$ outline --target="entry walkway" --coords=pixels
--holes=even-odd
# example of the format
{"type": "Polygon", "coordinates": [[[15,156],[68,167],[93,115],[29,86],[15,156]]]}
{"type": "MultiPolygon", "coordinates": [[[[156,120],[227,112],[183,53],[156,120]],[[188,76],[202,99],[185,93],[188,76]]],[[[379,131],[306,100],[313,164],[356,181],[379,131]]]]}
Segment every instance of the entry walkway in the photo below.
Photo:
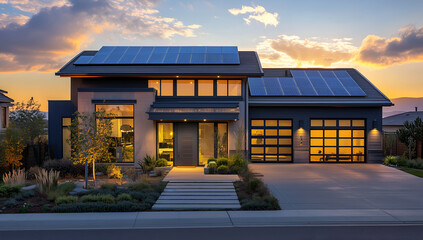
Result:
{"type": "Polygon", "coordinates": [[[165,178],[163,181],[167,181],[168,183],[162,194],[156,202],[152,209],[155,210],[222,210],[239,209],[240,205],[233,183],[234,181],[239,180],[238,175],[205,175],[202,167],[174,167],[165,178]]]}

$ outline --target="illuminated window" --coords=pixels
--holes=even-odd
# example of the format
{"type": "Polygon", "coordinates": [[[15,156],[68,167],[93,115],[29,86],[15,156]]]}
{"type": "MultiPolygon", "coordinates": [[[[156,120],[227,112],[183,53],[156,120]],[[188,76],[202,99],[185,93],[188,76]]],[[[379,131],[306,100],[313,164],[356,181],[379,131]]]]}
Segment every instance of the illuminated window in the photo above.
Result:
{"type": "Polygon", "coordinates": [[[310,121],[310,162],[365,162],[365,120],[359,120],[341,119],[337,120],[331,119],[327,120],[323,119],[315,119],[310,121]]]}
{"type": "Polygon", "coordinates": [[[198,96],[213,96],[213,80],[198,80],[198,96]]]}
{"type": "Polygon", "coordinates": [[[71,132],[69,127],[71,126],[71,118],[67,117],[63,117],[65,118],[62,118],[62,154],[64,159],[69,159],[69,158],[71,155],[71,146],[69,142],[68,141],[70,140],[71,136],[71,132]]]}
{"type": "Polygon", "coordinates": [[[229,80],[228,83],[228,96],[241,96],[241,80],[229,80]]]}
{"type": "Polygon", "coordinates": [[[195,80],[177,80],[177,96],[194,96],[195,94],[195,80]]]}
{"type": "Polygon", "coordinates": [[[159,96],[173,96],[173,80],[148,80],[148,87],[150,88],[154,88],[156,91],[156,95],[159,96]]]}
{"type": "Polygon", "coordinates": [[[156,91],[156,95],[159,96],[160,96],[160,80],[148,80],[148,87],[150,88],[154,88],[156,91]]]}
{"type": "Polygon", "coordinates": [[[272,162],[276,161],[283,162],[288,162],[292,161],[292,120],[285,120],[263,119],[255,119],[251,121],[251,128],[250,132],[251,138],[251,149],[250,149],[252,161],[259,161],[272,162]]]}
{"type": "Polygon", "coordinates": [[[227,96],[228,91],[227,87],[228,81],[226,80],[217,80],[217,96],[227,96]]]}
{"type": "Polygon", "coordinates": [[[164,159],[169,162],[173,162],[174,158],[174,138],[173,123],[157,123],[157,140],[158,158],[160,159],[164,159]]]}

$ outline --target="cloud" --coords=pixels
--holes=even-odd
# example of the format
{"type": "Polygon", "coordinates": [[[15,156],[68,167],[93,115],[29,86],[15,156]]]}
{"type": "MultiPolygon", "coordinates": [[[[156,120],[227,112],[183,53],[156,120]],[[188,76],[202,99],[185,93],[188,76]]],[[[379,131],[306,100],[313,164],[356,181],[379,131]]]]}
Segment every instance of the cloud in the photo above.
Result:
{"type": "Polygon", "coordinates": [[[25,12],[36,13],[40,11],[43,8],[60,7],[65,5],[69,5],[69,4],[68,0],[0,0],[0,3],[7,4],[17,9],[25,12]]]}
{"type": "Polygon", "coordinates": [[[13,23],[18,25],[22,25],[26,23],[29,19],[30,17],[23,15],[11,15],[3,13],[4,14],[0,14],[0,29],[3,28],[8,25],[13,23]]]}
{"type": "Polygon", "coordinates": [[[423,27],[417,28],[414,26],[407,26],[399,30],[399,37],[387,39],[378,36],[372,35],[367,36],[363,41],[358,54],[356,57],[356,61],[362,64],[375,65],[373,66],[383,67],[411,62],[416,62],[423,61],[423,27]]]}
{"type": "Polygon", "coordinates": [[[284,64],[289,63],[298,66],[329,66],[335,63],[343,62],[347,62],[351,60],[357,48],[352,45],[351,40],[341,39],[334,39],[327,41],[319,41],[319,38],[309,39],[301,39],[300,37],[291,35],[281,35],[276,39],[266,39],[258,45],[258,50],[260,57],[266,61],[274,64],[278,62],[284,64]]]}
{"type": "Polygon", "coordinates": [[[268,25],[272,25],[276,27],[279,23],[278,18],[278,13],[271,13],[267,12],[265,8],[259,5],[255,6],[245,6],[243,4],[241,9],[233,8],[228,10],[230,13],[236,16],[241,14],[242,15],[248,14],[248,17],[243,18],[243,20],[247,23],[245,24],[250,24],[252,19],[262,23],[266,26],[268,25]]]}
{"type": "Polygon", "coordinates": [[[56,70],[78,51],[87,46],[96,34],[106,33],[117,34],[125,39],[160,38],[170,38],[176,35],[191,37],[195,36],[195,30],[202,26],[196,24],[186,25],[177,19],[158,16],[158,10],[153,8],[157,2],[149,0],[70,0],[68,4],[58,7],[43,8],[35,14],[24,24],[20,25],[15,22],[8,24],[0,29],[0,72],[23,71],[49,71],[56,70]]]}

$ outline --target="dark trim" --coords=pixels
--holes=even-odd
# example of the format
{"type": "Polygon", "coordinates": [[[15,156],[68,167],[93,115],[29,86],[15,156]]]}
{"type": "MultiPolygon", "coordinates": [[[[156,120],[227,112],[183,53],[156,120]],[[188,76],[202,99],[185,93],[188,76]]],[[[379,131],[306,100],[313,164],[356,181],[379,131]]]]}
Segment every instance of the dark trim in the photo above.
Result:
{"type": "Polygon", "coordinates": [[[156,96],[156,100],[161,102],[162,101],[190,101],[194,100],[203,101],[243,101],[243,97],[241,96],[234,97],[234,96],[187,96],[156,96]]]}
{"type": "Polygon", "coordinates": [[[80,92],[153,92],[156,90],[152,88],[78,88],[77,91],[80,92]]]}
{"type": "Polygon", "coordinates": [[[155,102],[150,106],[153,108],[238,108],[239,106],[239,102],[209,102],[211,101],[204,102],[196,101],[192,101],[190,102],[155,102]]]}
{"type": "Polygon", "coordinates": [[[165,113],[147,112],[149,115],[149,120],[162,120],[171,121],[169,120],[180,121],[186,120],[195,121],[201,121],[204,119],[216,121],[231,121],[238,120],[238,117],[239,113],[165,113]]]}
{"type": "Polygon", "coordinates": [[[95,104],[136,104],[137,102],[137,100],[106,100],[96,99],[92,99],[92,103],[95,104]]]}

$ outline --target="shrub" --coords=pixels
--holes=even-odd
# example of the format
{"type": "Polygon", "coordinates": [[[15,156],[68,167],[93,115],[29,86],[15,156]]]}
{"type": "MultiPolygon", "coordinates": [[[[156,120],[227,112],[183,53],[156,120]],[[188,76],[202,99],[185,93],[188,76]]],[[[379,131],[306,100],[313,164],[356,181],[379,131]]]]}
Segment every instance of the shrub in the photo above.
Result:
{"type": "Polygon", "coordinates": [[[117,187],[117,185],[112,183],[104,183],[99,187],[102,189],[115,190],[117,187]]]}
{"type": "Polygon", "coordinates": [[[56,189],[59,176],[60,173],[58,171],[52,170],[49,171],[45,169],[41,169],[39,173],[35,175],[36,183],[40,192],[42,193],[46,193],[49,191],[56,189]]]}
{"type": "Polygon", "coordinates": [[[398,157],[396,156],[386,156],[384,162],[387,164],[396,165],[397,163],[397,161],[398,157]]]}
{"type": "Polygon", "coordinates": [[[397,165],[400,166],[406,166],[407,164],[408,159],[402,156],[401,156],[397,158],[397,165]]]}
{"type": "Polygon", "coordinates": [[[109,178],[122,179],[123,176],[121,171],[121,167],[117,166],[113,164],[107,167],[107,174],[109,178]]]}
{"type": "Polygon", "coordinates": [[[211,162],[208,164],[208,168],[213,168],[213,169],[217,168],[217,166],[216,162],[211,162]]]}
{"type": "Polygon", "coordinates": [[[128,186],[128,190],[133,191],[150,191],[152,190],[151,186],[147,183],[143,182],[136,182],[138,183],[129,184],[128,186]]]}
{"type": "Polygon", "coordinates": [[[229,164],[231,167],[235,167],[239,169],[243,168],[244,166],[244,160],[243,156],[239,153],[237,153],[232,155],[231,155],[229,164]]]}
{"type": "Polygon", "coordinates": [[[160,159],[156,161],[155,166],[158,167],[166,167],[168,166],[167,161],[166,159],[160,159]]]}
{"type": "Polygon", "coordinates": [[[224,174],[228,173],[229,168],[227,167],[229,166],[223,165],[222,165],[217,168],[217,172],[220,174],[224,174]]]}
{"type": "Polygon", "coordinates": [[[207,160],[207,164],[210,164],[210,162],[216,162],[216,158],[210,158],[207,160]]]}
{"type": "Polygon", "coordinates": [[[59,171],[61,177],[71,176],[74,177],[83,176],[85,173],[85,166],[82,164],[75,164],[71,161],[66,159],[62,159],[58,160],[54,159],[55,160],[48,160],[43,163],[43,167],[47,170],[52,170],[59,171]]]}
{"type": "Polygon", "coordinates": [[[137,177],[137,173],[135,168],[133,167],[127,167],[129,168],[124,168],[123,173],[124,171],[124,175],[125,175],[132,181],[136,181],[137,177]]]}
{"type": "Polygon", "coordinates": [[[144,158],[143,160],[139,160],[138,163],[141,168],[143,172],[149,174],[149,172],[153,170],[155,166],[156,162],[156,160],[154,156],[151,156],[147,154],[144,158]]]}
{"type": "Polygon", "coordinates": [[[249,200],[244,202],[243,202],[241,206],[241,210],[267,210],[269,205],[269,204],[263,201],[259,201],[249,200]]]}
{"type": "Polygon", "coordinates": [[[218,167],[223,166],[221,165],[228,166],[228,159],[226,158],[218,158],[216,161],[218,167]]]}
{"type": "Polygon", "coordinates": [[[52,189],[48,191],[47,195],[48,200],[54,200],[59,197],[62,196],[64,196],[68,194],[75,189],[76,185],[75,184],[71,182],[67,182],[67,183],[60,184],[56,189],[52,189]]]}
{"type": "Polygon", "coordinates": [[[77,202],[78,198],[74,196],[62,196],[58,197],[55,201],[56,205],[66,204],[70,203],[74,203],[77,202]]]}
{"type": "Polygon", "coordinates": [[[84,202],[82,203],[89,202],[99,202],[111,204],[115,203],[115,200],[113,196],[111,195],[94,195],[88,194],[90,195],[85,195],[80,198],[80,202],[84,202]]]}
{"type": "Polygon", "coordinates": [[[103,175],[107,175],[107,170],[108,164],[102,163],[98,164],[97,163],[95,168],[96,172],[99,172],[103,174],[103,175]]]}
{"type": "Polygon", "coordinates": [[[247,187],[250,192],[256,192],[263,184],[261,180],[257,178],[254,178],[250,180],[247,183],[247,187]]]}
{"type": "Polygon", "coordinates": [[[130,195],[126,193],[122,193],[124,194],[119,194],[116,199],[118,202],[123,201],[131,201],[133,200],[131,196],[132,195],[130,195]]]}
{"type": "Polygon", "coordinates": [[[15,186],[3,185],[1,186],[0,187],[0,198],[8,198],[12,197],[20,192],[21,187],[19,186],[15,186]]]}
{"type": "Polygon", "coordinates": [[[2,179],[3,179],[4,184],[12,186],[23,185],[25,185],[26,179],[25,169],[18,169],[18,170],[14,170],[8,173],[6,173],[4,174],[2,179]]]}
{"type": "Polygon", "coordinates": [[[8,199],[8,200],[4,202],[4,207],[8,208],[13,207],[18,205],[18,201],[16,200],[17,199],[12,198],[8,199]]]}
{"type": "Polygon", "coordinates": [[[39,173],[40,171],[40,167],[36,166],[32,166],[34,167],[30,167],[30,168],[27,172],[27,179],[35,179],[35,174],[39,173]]]}
{"type": "Polygon", "coordinates": [[[19,213],[28,213],[29,211],[30,203],[24,203],[19,209],[19,213]]]}
{"type": "Polygon", "coordinates": [[[115,204],[108,204],[100,202],[88,202],[84,203],[80,202],[68,204],[64,204],[56,206],[51,209],[52,212],[60,212],[65,213],[76,212],[74,213],[81,212],[130,212],[147,210],[151,207],[147,204],[140,204],[127,201],[123,201],[115,204]]]}
{"type": "Polygon", "coordinates": [[[263,198],[264,202],[266,202],[268,204],[269,210],[279,210],[281,209],[279,203],[278,199],[276,197],[272,196],[266,196],[263,198]]]}
{"type": "Polygon", "coordinates": [[[27,190],[29,191],[24,191],[19,194],[25,199],[26,198],[34,197],[35,195],[35,191],[33,190],[27,190]]]}
{"type": "Polygon", "coordinates": [[[45,204],[41,207],[41,211],[44,212],[50,212],[51,209],[49,208],[51,207],[50,204],[45,204]]]}

